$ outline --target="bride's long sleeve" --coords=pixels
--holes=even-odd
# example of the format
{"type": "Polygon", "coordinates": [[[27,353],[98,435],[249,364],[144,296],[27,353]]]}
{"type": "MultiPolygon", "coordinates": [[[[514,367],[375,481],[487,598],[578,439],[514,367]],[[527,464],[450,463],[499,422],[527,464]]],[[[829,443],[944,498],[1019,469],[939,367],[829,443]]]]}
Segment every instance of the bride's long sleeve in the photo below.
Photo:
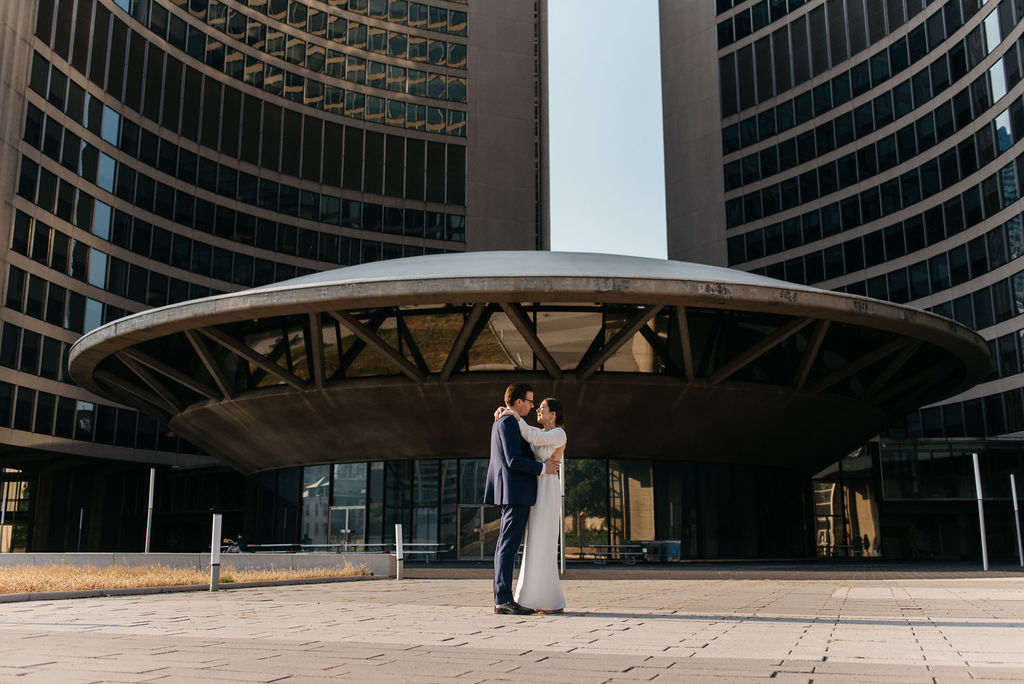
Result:
{"type": "Polygon", "coordinates": [[[524,419],[520,418],[518,422],[521,436],[532,446],[550,446],[557,447],[566,443],[567,439],[564,429],[556,428],[546,431],[529,425],[524,419]]]}

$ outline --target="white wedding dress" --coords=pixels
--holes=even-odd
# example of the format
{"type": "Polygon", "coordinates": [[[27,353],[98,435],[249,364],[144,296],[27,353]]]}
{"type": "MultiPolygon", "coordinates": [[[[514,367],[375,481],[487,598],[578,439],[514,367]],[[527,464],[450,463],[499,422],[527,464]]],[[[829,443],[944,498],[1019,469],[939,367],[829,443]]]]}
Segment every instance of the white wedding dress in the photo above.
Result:
{"type": "MultiPolygon", "coordinates": [[[[565,609],[565,599],[560,585],[558,562],[558,547],[561,505],[561,489],[558,475],[542,474],[538,477],[537,503],[530,510],[522,561],[515,590],[515,599],[520,605],[538,610],[554,611],[565,609]]],[[[557,449],[566,443],[567,438],[563,428],[555,428],[546,431],[529,425],[520,418],[520,432],[524,439],[531,444],[535,459],[542,462],[547,461],[557,449]]]]}

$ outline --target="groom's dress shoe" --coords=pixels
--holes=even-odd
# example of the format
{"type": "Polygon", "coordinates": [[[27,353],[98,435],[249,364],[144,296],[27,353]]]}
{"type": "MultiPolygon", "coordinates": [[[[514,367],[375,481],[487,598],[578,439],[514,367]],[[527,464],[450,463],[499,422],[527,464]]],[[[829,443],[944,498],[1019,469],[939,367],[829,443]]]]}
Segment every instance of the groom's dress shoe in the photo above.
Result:
{"type": "Polygon", "coordinates": [[[534,610],[522,606],[514,601],[511,601],[507,603],[495,605],[494,610],[494,614],[523,615],[530,615],[534,613],[534,610]]]}

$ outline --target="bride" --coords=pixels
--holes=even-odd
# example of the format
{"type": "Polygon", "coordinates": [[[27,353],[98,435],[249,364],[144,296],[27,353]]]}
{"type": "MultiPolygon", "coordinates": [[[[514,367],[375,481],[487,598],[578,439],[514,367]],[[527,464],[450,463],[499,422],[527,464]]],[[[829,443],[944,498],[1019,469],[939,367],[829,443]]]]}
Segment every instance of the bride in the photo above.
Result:
{"type": "MultiPolygon", "coordinates": [[[[564,610],[565,602],[559,579],[557,551],[559,534],[561,489],[558,475],[541,474],[538,478],[537,501],[530,511],[522,561],[515,590],[515,602],[541,613],[559,613],[564,610]]],[[[543,400],[537,410],[537,418],[542,428],[531,427],[518,415],[521,436],[531,445],[536,460],[546,462],[550,459],[562,460],[567,437],[563,428],[564,416],[562,401],[550,397],[543,400]]]]}

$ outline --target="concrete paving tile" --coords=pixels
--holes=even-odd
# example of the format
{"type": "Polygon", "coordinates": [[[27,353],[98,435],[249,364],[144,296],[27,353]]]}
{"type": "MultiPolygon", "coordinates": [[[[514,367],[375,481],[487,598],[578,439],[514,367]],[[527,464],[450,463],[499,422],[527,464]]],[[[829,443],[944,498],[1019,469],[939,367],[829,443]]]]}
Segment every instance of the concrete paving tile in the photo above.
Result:
{"type": "Polygon", "coordinates": [[[51,664],[57,662],[57,655],[49,656],[41,654],[35,654],[20,652],[11,654],[0,663],[0,667],[7,669],[27,668],[51,664]]]}
{"type": "Polygon", "coordinates": [[[100,673],[84,673],[64,669],[66,670],[27,671],[11,679],[4,678],[3,681],[63,684],[90,684],[108,681],[107,677],[100,673]]]}
{"type": "MultiPolygon", "coordinates": [[[[165,676],[151,681],[161,684],[195,684],[196,679],[187,675],[169,674],[165,676]]],[[[250,679],[235,678],[235,679],[216,680],[219,682],[237,682],[239,683],[253,681],[250,679]]]]}
{"type": "Polygon", "coordinates": [[[70,670],[93,673],[112,673],[130,676],[142,676],[160,669],[164,666],[151,660],[143,658],[136,659],[127,658],[109,661],[68,660],[51,663],[35,669],[48,670],[70,670]]]}
{"type": "Polygon", "coordinates": [[[267,682],[276,681],[288,673],[274,672],[259,673],[247,672],[241,672],[237,670],[226,670],[211,668],[191,668],[184,666],[170,666],[147,674],[152,677],[152,681],[162,681],[166,678],[174,679],[185,678],[190,678],[192,682],[207,681],[225,682],[236,681],[267,682]]]}
{"type": "Polygon", "coordinates": [[[1009,679],[1013,679],[1019,681],[1024,681],[1024,668],[1014,667],[984,667],[971,666],[967,669],[970,675],[978,678],[1009,679]]]}
{"type": "Polygon", "coordinates": [[[866,675],[843,673],[841,674],[815,674],[811,680],[817,684],[820,682],[838,683],[847,682],[858,682],[878,684],[932,684],[933,678],[929,676],[899,677],[888,677],[877,674],[870,674],[866,675]]]}
{"type": "Polygon", "coordinates": [[[924,665],[909,665],[852,661],[845,661],[829,660],[815,665],[814,674],[861,674],[899,677],[904,676],[911,677],[930,674],[930,669],[924,665]]]}
{"type": "Polygon", "coordinates": [[[540,666],[560,669],[567,668],[613,672],[622,672],[643,663],[647,656],[602,655],[595,653],[590,655],[581,662],[580,658],[571,656],[567,657],[556,655],[549,655],[537,660],[536,663],[540,666]]]}
{"type": "MultiPolygon", "coordinates": [[[[373,670],[374,673],[390,676],[402,675],[412,677],[426,678],[441,681],[457,677],[472,671],[477,668],[463,664],[445,664],[437,663],[424,666],[406,661],[396,660],[373,670]]],[[[348,670],[348,666],[339,669],[348,670]]]]}
{"type": "Polygon", "coordinates": [[[532,682],[556,684],[563,682],[567,684],[590,684],[594,682],[602,682],[615,675],[612,673],[586,672],[570,671],[553,671],[530,667],[511,671],[502,675],[502,679],[507,679],[513,681],[532,682]]]}

